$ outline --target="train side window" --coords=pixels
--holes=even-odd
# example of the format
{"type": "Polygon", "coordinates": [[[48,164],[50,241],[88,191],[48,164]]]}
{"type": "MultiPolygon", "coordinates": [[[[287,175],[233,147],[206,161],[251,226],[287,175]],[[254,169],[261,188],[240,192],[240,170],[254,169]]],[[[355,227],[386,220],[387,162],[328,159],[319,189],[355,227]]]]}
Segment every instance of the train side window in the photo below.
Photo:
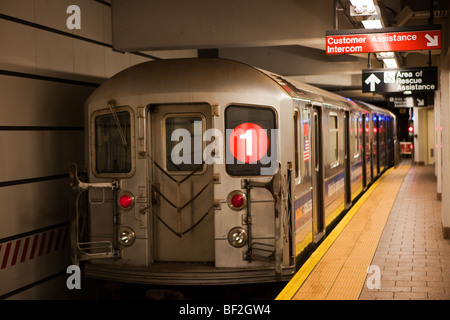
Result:
{"type": "Polygon", "coordinates": [[[165,118],[165,126],[166,170],[172,172],[176,172],[187,171],[185,172],[199,171],[203,169],[203,154],[202,156],[203,144],[202,139],[204,130],[204,126],[202,117],[194,115],[189,116],[181,115],[171,115],[165,118]]]}
{"type": "Polygon", "coordinates": [[[370,157],[371,152],[370,149],[370,138],[371,134],[370,125],[370,115],[365,115],[365,151],[366,157],[370,157]]]}
{"type": "Polygon", "coordinates": [[[360,145],[360,141],[359,137],[360,127],[359,121],[357,116],[353,116],[351,122],[352,120],[351,127],[351,136],[353,147],[353,156],[355,159],[359,157],[360,145]]]}
{"type": "Polygon", "coordinates": [[[294,121],[293,125],[294,127],[294,151],[295,149],[294,156],[294,172],[297,184],[300,183],[299,174],[299,156],[300,158],[299,149],[299,114],[298,110],[294,110],[294,121]]]}
{"type": "Polygon", "coordinates": [[[337,114],[330,114],[329,117],[329,142],[328,157],[329,163],[332,168],[338,166],[339,164],[339,160],[338,155],[339,155],[338,124],[338,118],[337,114]]]}
{"type": "Polygon", "coordinates": [[[311,117],[310,110],[306,108],[302,110],[302,134],[303,140],[302,138],[303,162],[303,175],[302,173],[303,183],[309,184],[311,180],[311,147],[310,143],[311,139],[311,131],[310,133],[311,125],[311,117]]]}
{"type": "Polygon", "coordinates": [[[127,176],[131,175],[133,170],[132,157],[132,119],[129,111],[122,111],[125,107],[121,107],[113,114],[108,110],[101,110],[94,113],[92,122],[93,126],[94,138],[93,145],[94,149],[93,156],[95,157],[94,162],[95,166],[94,171],[96,175],[104,177],[127,176]]]}

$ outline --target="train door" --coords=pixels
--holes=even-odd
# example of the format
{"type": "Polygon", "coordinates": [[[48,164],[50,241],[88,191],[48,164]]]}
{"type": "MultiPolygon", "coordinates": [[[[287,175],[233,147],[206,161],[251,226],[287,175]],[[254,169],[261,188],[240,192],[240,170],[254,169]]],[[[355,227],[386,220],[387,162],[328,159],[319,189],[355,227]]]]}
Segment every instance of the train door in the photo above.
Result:
{"type": "Polygon", "coordinates": [[[313,200],[313,237],[314,243],[318,243],[325,234],[324,195],[323,161],[323,140],[322,135],[323,131],[322,124],[322,116],[321,107],[313,106],[311,111],[312,125],[311,131],[312,145],[313,147],[311,151],[313,170],[312,174],[313,200]]]}
{"type": "Polygon", "coordinates": [[[379,146],[378,144],[379,153],[378,151],[379,157],[379,172],[383,172],[385,170],[386,166],[386,157],[387,153],[386,146],[386,129],[385,120],[384,116],[379,116],[378,127],[378,140],[379,146]]]}
{"type": "Polygon", "coordinates": [[[379,132],[378,117],[376,114],[372,114],[373,128],[372,149],[373,177],[377,177],[380,172],[379,159],[378,145],[379,147],[378,139],[379,141],[379,132]]]}
{"type": "Polygon", "coordinates": [[[386,115],[385,119],[386,133],[386,163],[387,167],[388,167],[392,166],[393,162],[393,155],[392,140],[393,142],[392,135],[392,119],[386,115]]]}
{"type": "Polygon", "coordinates": [[[203,134],[211,125],[212,118],[210,106],[206,104],[192,105],[154,105],[149,107],[149,144],[148,148],[150,157],[149,164],[148,177],[152,190],[152,232],[149,236],[153,241],[152,261],[171,261],[210,262],[214,261],[214,231],[213,208],[213,168],[203,163],[203,151],[204,147],[203,134]]]}
{"type": "Polygon", "coordinates": [[[351,162],[350,155],[351,157],[350,144],[350,112],[345,110],[344,115],[344,139],[345,137],[344,146],[344,169],[345,175],[344,179],[345,191],[345,204],[346,208],[350,207],[351,203],[351,162]]]}
{"type": "Polygon", "coordinates": [[[372,180],[371,165],[371,156],[370,133],[370,116],[369,114],[365,114],[362,119],[363,123],[363,128],[364,128],[362,132],[363,134],[364,148],[363,155],[364,163],[363,161],[364,171],[364,187],[368,186],[372,180]]]}

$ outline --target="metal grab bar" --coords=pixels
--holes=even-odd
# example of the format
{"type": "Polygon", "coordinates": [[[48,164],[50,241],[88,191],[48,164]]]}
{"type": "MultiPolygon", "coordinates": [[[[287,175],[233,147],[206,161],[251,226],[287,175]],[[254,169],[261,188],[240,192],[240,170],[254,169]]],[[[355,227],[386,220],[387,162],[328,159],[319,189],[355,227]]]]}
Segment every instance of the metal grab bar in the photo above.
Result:
{"type": "MultiPolygon", "coordinates": [[[[114,190],[119,187],[119,181],[113,181],[109,183],[84,183],[79,180],[78,175],[77,165],[73,162],[69,167],[69,175],[71,180],[70,185],[74,193],[74,199],[73,197],[74,204],[70,206],[71,211],[70,214],[70,227],[71,257],[72,263],[78,265],[80,261],[104,258],[113,258],[118,256],[119,252],[115,248],[115,243],[113,244],[109,241],[83,242],[79,242],[79,222],[80,216],[79,212],[80,210],[79,205],[82,194],[91,188],[109,189],[114,190]]],[[[114,236],[117,230],[113,230],[114,236]]],[[[114,229],[116,225],[114,224],[114,229]]]]}
{"type": "MultiPolygon", "coordinates": [[[[283,209],[282,202],[286,196],[285,187],[284,183],[291,180],[290,178],[283,181],[281,171],[281,164],[278,162],[279,167],[276,173],[269,182],[262,182],[249,179],[241,179],[241,187],[247,189],[248,204],[251,202],[250,192],[252,188],[262,188],[266,189],[271,193],[274,202],[275,228],[275,237],[273,246],[274,250],[270,256],[263,258],[267,261],[270,260],[274,262],[275,268],[275,274],[277,281],[281,280],[282,259],[283,259],[281,232],[281,214],[283,209]],[[273,260],[269,257],[273,255],[273,260]]],[[[252,241],[251,216],[252,214],[250,205],[247,209],[248,239],[248,249],[245,255],[245,259],[249,261],[253,259],[261,259],[260,255],[255,255],[254,250],[265,251],[260,248],[254,248],[253,246],[258,243],[252,241]]],[[[289,169],[287,174],[290,174],[289,169]]]]}

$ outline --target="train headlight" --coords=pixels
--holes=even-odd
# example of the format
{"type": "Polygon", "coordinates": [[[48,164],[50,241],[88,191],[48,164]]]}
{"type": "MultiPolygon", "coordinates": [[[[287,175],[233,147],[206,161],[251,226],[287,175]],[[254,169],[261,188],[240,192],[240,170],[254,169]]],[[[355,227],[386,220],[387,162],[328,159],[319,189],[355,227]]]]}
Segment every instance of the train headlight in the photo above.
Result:
{"type": "Polygon", "coordinates": [[[230,208],[237,211],[243,209],[247,204],[247,198],[245,194],[241,191],[239,190],[235,190],[230,193],[227,198],[227,203],[230,208]]]}
{"type": "Polygon", "coordinates": [[[240,248],[247,244],[248,238],[246,230],[241,227],[236,227],[232,229],[231,229],[228,234],[228,240],[231,245],[236,248],[240,248]]]}
{"type": "Polygon", "coordinates": [[[120,244],[126,247],[128,247],[134,244],[136,237],[136,235],[133,229],[129,227],[125,226],[121,226],[118,231],[118,240],[120,244]]]}
{"type": "Polygon", "coordinates": [[[129,193],[131,192],[123,191],[119,196],[118,201],[118,205],[123,209],[130,209],[134,204],[134,199],[135,201],[133,194],[129,193]]]}

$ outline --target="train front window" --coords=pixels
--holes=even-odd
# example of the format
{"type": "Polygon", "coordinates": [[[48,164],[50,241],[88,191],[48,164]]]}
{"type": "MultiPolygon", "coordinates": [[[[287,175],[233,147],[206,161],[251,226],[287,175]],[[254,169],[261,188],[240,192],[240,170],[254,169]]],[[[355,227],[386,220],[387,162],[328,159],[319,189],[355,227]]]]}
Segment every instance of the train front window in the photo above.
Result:
{"type": "Polygon", "coordinates": [[[184,171],[186,172],[199,171],[203,169],[203,145],[202,140],[204,128],[203,119],[199,116],[171,115],[165,119],[165,133],[166,155],[166,170],[173,172],[179,172],[184,171]]]}
{"type": "Polygon", "coordinates": [[[96,172],[100,174],[119,173],[128,173],[132,171],[131,138],[131,122],[130,113],[126,111],[121,111],[114,114],[110,113],[104,113],[95,117],[95,166],[96,172]]]}
{"type": "Polygon", "coordinates": [[[262,175],[270,175],[275,174],[278,169],[277,162],[277,148],[276,143],[277,137],[276,118],[275,113],[271,108],[256,106],[242,106],[234,105],[226,108],[225,113],[226,139],[226,169],[229,174],[233,176],[262,175]]]}

